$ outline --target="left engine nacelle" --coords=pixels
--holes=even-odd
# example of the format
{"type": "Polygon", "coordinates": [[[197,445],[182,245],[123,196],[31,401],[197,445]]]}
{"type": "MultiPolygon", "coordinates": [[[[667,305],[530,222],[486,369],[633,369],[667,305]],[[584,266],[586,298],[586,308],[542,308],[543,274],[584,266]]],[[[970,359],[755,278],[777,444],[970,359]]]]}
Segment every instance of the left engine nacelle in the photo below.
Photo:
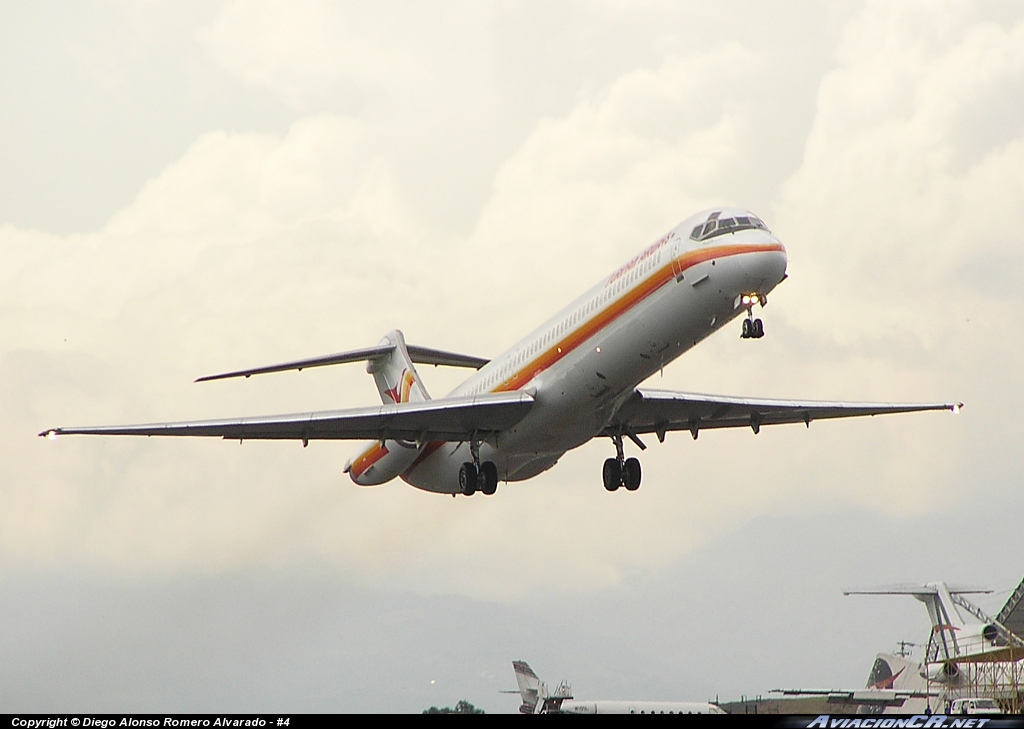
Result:
{"type": "Polygon", "coordinates": [[[345,470],[356,484],[366,486],[383,484],[400,475],[412,465],[422,449],[414,443],[395,440],[387,440],[382,444],[378,441],[371,442],[354,458],[346,465],[345,470]]]}

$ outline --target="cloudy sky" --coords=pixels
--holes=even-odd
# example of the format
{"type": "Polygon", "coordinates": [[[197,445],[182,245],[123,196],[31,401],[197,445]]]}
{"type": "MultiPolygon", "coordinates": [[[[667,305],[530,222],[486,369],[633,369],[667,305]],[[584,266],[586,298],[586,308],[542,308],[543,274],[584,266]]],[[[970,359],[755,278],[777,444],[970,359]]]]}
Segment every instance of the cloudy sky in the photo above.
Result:
{"type": "MultiPolygon", "coordinates": [[[[912,600],[841,597],[843,586],[947,579],[996,589],[979,603],[995,613],[1022,577],[1024,350],[1024,8],[1014,0],[788,0],[784,2],[326,2],[28,2],[0,0],[0,654],[0,704],[9,710],[415,711],[465,698],[490,711],[515,711],[510,660],[524,658],[547,680],[571,679],[580,698],[728,699],[785,686],[863,686],[875,652],[926,636],[926,612],[912,600]],[[634,494],[604,492],[598,472],[611,444],[591,442],[530,483],[503,485],[495,498],[453,499],[419,492],[400,482],[361,490],[341,470],[354,445],[97,438],[37,439],[45,427],[277,413],[372,404],[378,395],[360,366],[195,385],[199,375],[370,345],[395,326],[412,342],[491,357],[689,214],[716,203],[754,209],[787,244],[791,273],[763,313],[768,336],[751,343],[729,328],[666,369],[657,386],[724,394],[967,403],[960,417],[935,413],[797,427],[673,436],[644,453],[645,486],[634,494]]],[[[429,368],[421,373],[434,396],[444,395],[462,374],[429,368]]]]}

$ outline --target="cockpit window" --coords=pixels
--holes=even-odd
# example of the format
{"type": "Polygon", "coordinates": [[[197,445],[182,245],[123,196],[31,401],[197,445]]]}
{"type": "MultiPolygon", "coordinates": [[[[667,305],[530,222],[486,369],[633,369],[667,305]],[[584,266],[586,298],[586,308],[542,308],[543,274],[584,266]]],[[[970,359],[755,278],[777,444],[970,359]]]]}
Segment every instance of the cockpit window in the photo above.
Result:
{"type": "Polygon", "coordinates": [[[720,218],[720,212],[715,212],[710,214],[706,222],[693,228],[690,239],[701,242],[722,235],[746,229],[759,229],[770,232],[765,224],[755,216],[738,216],[734,218],[720,218]]]}

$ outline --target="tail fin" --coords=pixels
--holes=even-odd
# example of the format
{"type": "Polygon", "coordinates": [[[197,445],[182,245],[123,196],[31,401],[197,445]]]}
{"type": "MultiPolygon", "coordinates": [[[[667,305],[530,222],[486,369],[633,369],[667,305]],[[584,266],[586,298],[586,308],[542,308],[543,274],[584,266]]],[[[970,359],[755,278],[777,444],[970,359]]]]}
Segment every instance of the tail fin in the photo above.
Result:
{"type": "Polygon", "coordinates": [[[369,360],[367,364],[367,371],[373,376],[382,400],[385,404],[414,401],[424,401],[430,399],[412,361],[403,335],[400,330],[394,330],[386,335],[379,345],[393,347],[386,355],[369,360]]]}
{"type": "Polygon", "coordinates": [[[544,685],[526,662],[522,661],[513,661],[513,666],[523,703],[519,708],[520,713],[527,714],[537,713],[538,706],[544,685]]]}

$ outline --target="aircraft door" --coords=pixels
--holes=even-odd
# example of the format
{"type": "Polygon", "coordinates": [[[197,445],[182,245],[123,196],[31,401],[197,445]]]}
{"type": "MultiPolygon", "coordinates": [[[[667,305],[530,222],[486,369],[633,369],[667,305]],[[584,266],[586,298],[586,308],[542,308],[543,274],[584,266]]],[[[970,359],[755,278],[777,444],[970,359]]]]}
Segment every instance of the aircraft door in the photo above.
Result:
{"type": "Polygon", "coordinates": [[[680,258],[683,252],[683,242],[681,237],[677,234],[673,238],[668,247],[672,262],[672,272],[674,277],[677,282],[681,281],[683,276],[683,270],[680,258]]]}

